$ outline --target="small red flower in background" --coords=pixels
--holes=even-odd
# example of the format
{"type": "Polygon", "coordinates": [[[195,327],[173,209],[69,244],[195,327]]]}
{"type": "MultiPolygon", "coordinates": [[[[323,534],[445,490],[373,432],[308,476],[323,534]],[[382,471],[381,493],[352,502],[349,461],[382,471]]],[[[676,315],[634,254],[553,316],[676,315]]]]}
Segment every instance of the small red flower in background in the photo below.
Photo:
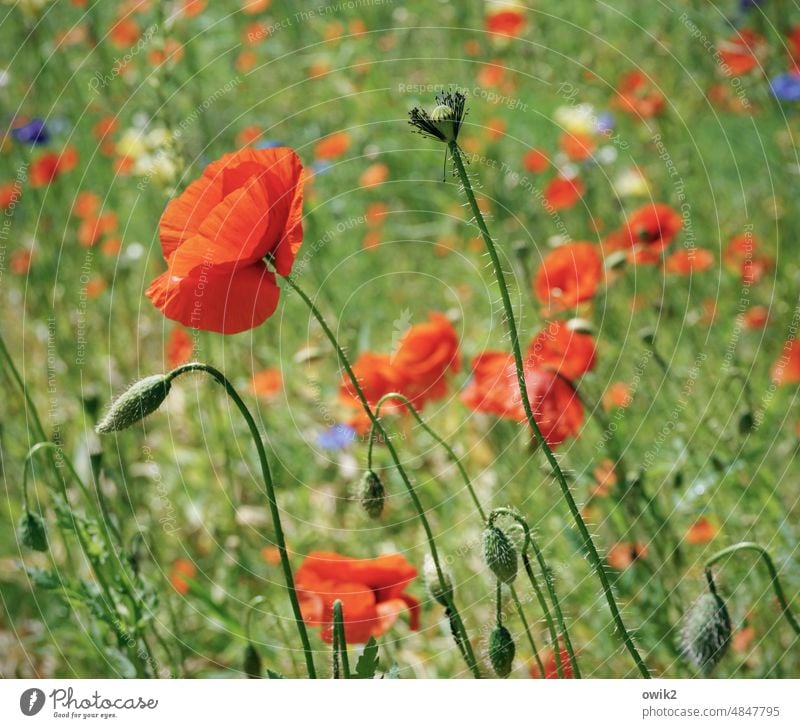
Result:
{"type": "Polygon", "coordinates": [[[328,643],[332,642],[332,626],[333,604],[337,599],[342,601],[346,641],[352,644],[360,644],[385,633],[395,622],[402,612],[409,611],[411,630],[419,629],[419,601],[404,591],[417,575],[417,570],[401,554],[390,554],[371,559],[356,559],[329,552],[311,552],[294,575],[304,621],[311,626],[320,626],[322,639],[328,643]]]}
{"type": "Polygon", "coordinates": [[[175,561],[171,567],[169,579],[174,588],[181,594],[185,595],[189,592],[191,580],[196,576],[197,572],[195,564],[191,561],[184,558],[180,558],[175,561]]]}
{"type": "Polygon", "coordinates": [[[31,163],[28,174],[28,181],[32,187],[37,188],[46,186],[57,179],[61,174],[71,171],[76,167],[78,160],[78,154],[74,147],[68,145],[60,154],[53,152],[45,152],[31,163]]]}
{"type": "Polygon", "coordinates": [[[350,135],[343,131],[334,133],[320,140],[314,147],[314,157],[317,159],[326,159],[328,160],[340,158],[348,149],[350,145],[350,135]]]}
{"type": "Polygon", "coordinates": [[[677,251],[668,256],[665,262],[665,267],[667,271],[679,275],[687,275],[708,270],[714,265],[714,256],[709,250],[702,248],[691,248],[677,251]]]}
{"type": "Polygon", "coordinates": [[[587,242],[576,242],[560,246],[546,255],[534,277],[533,289],[539,301],[551,308],[572,308],[581,302],[591,299],[595,294],[603,275],[603,263],[597,247],[587,242]]]}
{"type": "Polygon", "coordinates": [[[654,86],[643,72],[639,70],[632,70],[621,77],[618,82],[615,106],[630,114],[645,119],[656,116],[662,112],[665,104],[664,96],[654,86]]]}
{"type": "Polygon", "coordinates": [[[276,368],[267,368],[253,374],[251,386],[251,391],[255,394],[267,398],[271,397],[278,393],[282,388],[283,384],[283,379],[280,369],[276,368]]]}
{"type": "Polygon", "coordinates": [[[281,275],[289,275],[297,251],[302,243],[302,210],[303,168],[295,152],[287,147],[260,150],[245,149],[224,156],[206,167],[200,178],[188,186],[180,196],[170,201],[160,221],[160,239],[168,270],[153,281],[146,294],[164,315],[189,327],[229,334],[245,331],[261,324],[277,307],[279,292],[274,273],[268,268],[267,262],[281,275]]]}
{"type": "Polygon", "coordinates": [[[780,355],[773,365],[771,371],[771,378],[776,384],[781,385],[795,384],[800,383],[800,341],[792,339],[785,343],[780,355]]]}
{"type": "Polygon", "coordinates": [[[762,35],[750,28],[740,28],[737,33],[725,41],[719,44],[718,51],[723,64],[723,69],[727,75],[739,76],[747,73],[758,67],[760,54],[766,45],[766,40],[762,35]]]}
{"type": "Polygon", "coordinates": [[[576,178],[569,179],[562,177],[555,177],[546,186],[544,192],[545,201],[556,211],[571,208],[580,200],[584,193],[584,186],[580,179],[576,178]]]}
{"type": "MultiPolygon", "coordinates": [[[[574,389],[567,381],[550,370],[527,367],[525,373],[526,390],[536,422],[549,446],[556,447],[565,440],[578,434],[583,423],[583,408],[574,389]]],[[[513,355],[495,351],[487,351],[475,358],[473,362],[471,380],[462,393],[461,398],[465,405],[477,412],[492,414],[501,418],[525,422],[526,416],[519,391],[513,355]]]]}
{"type": "MultiPolygon", "coordinates": [[[[536,679],[559,679],[557,664],[555,649],[550,648],[541,656],[544,669],[544,675],[542,675],[538,666],[535,662],[530,669],[530,677],[536,679]]],[[[573,679],[574,675],[569,657],[569,654],[563,645],[559,644],[559,655],[562,667],[563,679],[573,679]]]]}
{"type": "Polygon", "coordinates": [[[633,212],[625,223],[630,245],[640,244],[657,251],[666,248],[674,239],[682,227],[683,221],[680,215],[669,205],[662,203],[655,203],[642,206],[633,212]]]}
{"type": "Polygon", "coordinates": [[[543,150],[537,149],[531,149],[523,155],[522,162],[525,169],[532,173],[539,174],[547,170],[549,166],[549,159],[547,155],[543,150]]]}
{"type": "Polygon", "coordinates": [[[563,132],[559,138],[559,146],[564,153],[573,161],[584,161],[592,156],[597,147],[597,145],[593,137],[586,133],[574,132],[563,132]]]}
{"type": "Polygon", "coordinates": [[[607,558],[608,564],[613,568],[619,570],[623,570],[629,567],[641,559],[645,558],[647,554],[647,549],[646,544],[639,542],[633,543],[621,543],[617,544],[610,549],[607,558]]]}
{"type": "Polygon", "coordinates": [[[487,31],[493,35],[508,37],[515,37],[519,36],[525,25],[525,16],[522,8],[512,4],[492,10],[487,13],[485,23],[487,31]]]}
{"type": "Polygon", "coordinates": [[[686,544],[695,545],[706,544],[713,540],[717,532],[716,528],[707,517],[701,517],[688,529],[685,538],[686,544]]]}
{"type": "Polygon", "coordinates": [[[596,360],[596,349],[592,335],[571,330],[567,322],[560,320],[555,320],[548,323],[546,327],[534,337],[527,351],[528,358],[536,367],[552,369],[568,379],[574,380],[593,368],[596,360]]]}
{"type": "Polygon", "coordinates": [[[460,372],[460,356],[458,346],[458,335],[446,316],[437,312],[431,312],[428,322],[410,327],[401,339],[396,352],[391,358],[393,366],[401,373],[401,377],[406,380],[401,392],[412,401],[415,407],[422,408],[426,402],[443,398],[447,391],[447,374],[460,372]]]}
{"type": "Polygon", "coordinates": [[[188,332],[183,328],[178,326],[172,329],[165,348],[165,353],[168,365],[172,368],[175,368],[190,361],[193,355],[194,350],[193,341],[188,332]]]}

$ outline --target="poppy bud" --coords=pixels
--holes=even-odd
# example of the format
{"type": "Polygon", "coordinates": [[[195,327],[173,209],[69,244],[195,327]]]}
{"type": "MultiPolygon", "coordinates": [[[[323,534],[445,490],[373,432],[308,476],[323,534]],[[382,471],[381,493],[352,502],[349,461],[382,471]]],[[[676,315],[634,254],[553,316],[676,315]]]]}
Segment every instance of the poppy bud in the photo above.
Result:
{"type": "Polygon", "coordinates": [[[682,652],[705,675],[709,675],[723,657],[729,645],[731,637],[731,623],[728,611],[723,601],[716,593],[708,592],[701,596],[690,609],[685,617],[682,633],[682,652]]]}
{"type": "Polygon", "coordinates": [[[654,343],[655,339],[655,333],[652,328],[647,328],[642,330],[639,335],[642,342],[647,346],[652,347],[654,343]]]}
{"type": "Polygon", "coordinates": [[[262,663],[260,655],[252,643],[249,642],[245,650],[243,661],[243,669],[248,678],[259,679],[262,677],[262,663]]]}
{"type": "Polygon", "coordinates": [[[628,263],[627,254],[623,251],[616,251],[613,252],[605,258],[605,267],[609,270],[618,270],[623,268],[628,263]]]}
{"type": "Polygon", "coordinates": [[[431,555],[426,553],[423,568],[424,581],[428,591],[433,599],[442,606],[447,607],[452,600],[453,594],[453,588],[452,577],[447,571],[443,570],[444,585],[440,579],[435,564],[431,555]]]}
{"type": "Polygon", "coordinates": [[[740,416],[738,423],[738,430],[740,435],[745,435],[751,432],[754,426],[754,418],[751,412],[747,411],[740,416]]]}
{"type": "Polygon", "coordinates": [[[48,542],[44,520],[39,515],[26,510],[19,523],[18,532],[20,541],[25,547],[36,551],[45,552],[48,548],[48,542]]]}
{"type": "Polygon", "coordinates": [[[510,674],[515,656],[515,645],[512,637],[509,631],[503,625],[497,625],[491,633],[489,641],[489,659],[494,670],[498,677],[505,678],[510,674]]]}
{"type": "Polygon", "coordinates": [[[363,509],[371,519],[378,518],[383,512],[385,501],[385,489],[382,482],[376,473],[369,469],[364,475],[361,485],[360,494],[360,502],[363,509]]]}
{"type": "Polygon", "coordinates": [[[158,409],[170,391],[171,383],[169,379],[163,375],[152,375],[137,382],[113,402],[104,416],[95,428],[99,435],[126,429],[158,409]]]}
{"type": "Polygon", "coordinates": [[[491,525],[484,530],[482,539],[483,543],[483,553],[485,562],[489,568],[499,580],[507,584],[513,583],[517,573],[518,564],[516,547],[504,532],[495,526],[491,525]]]}

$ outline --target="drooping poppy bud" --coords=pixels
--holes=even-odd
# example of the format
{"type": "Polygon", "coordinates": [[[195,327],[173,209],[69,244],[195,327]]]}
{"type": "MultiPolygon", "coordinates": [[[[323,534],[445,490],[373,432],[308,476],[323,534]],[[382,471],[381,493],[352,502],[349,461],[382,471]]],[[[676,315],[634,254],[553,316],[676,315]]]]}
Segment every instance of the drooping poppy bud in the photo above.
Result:
{"type": "Polygon", "coordinates": [[[503,625],[497,625],[491,633],[489,641],[489,659],[494,670],[498,677],[505,678],[510,674],[515,656],[515,645],[512,637],[509,631],[503,625]]]}
{"type": "Polygon", "coordinates": [[[47,551],[48,547],[48,542],[45,524],[43,519],[37,514],[30,511],[26,510],[19,522],[18,531],[20,541],[25,547],[36,551],[43,552],[47,551]]]}
{"type": "Polygon", "coordinates": [[[360,502],[363,509],[369,517],[374,519],[379,517],[383,511],[385,503],[385,489],[381,480],[377,474],[372,470],[368,470],[363,477],[360,490],[360,502]]]}
{"type": "Polygon", "coordinates": [[[255,647],[252,643],[248,643],[244,653],[243,664],[243,670],[249,679],[258,679],[262,678],[262,663],[260,655],[255,647]]]}
{"type": "Polygon", "coordinates": [[[483,545],[483,555],[486,564],[499,580],[507,584],[513,583],[517,573],[518,565],[517,550],[513,543],[505,533],[495,526],[491,525],[484,530],[482,539],[483,545]]]}
{"type": "Polygon", "coordinates": [[[158,374],[147,377],[137,382],[113,402],[104,416],[97,425],[95,429],[98,434],[105,434],[125,429],[131,426],[159,408],[170,391],[171,382],[166,376],[158,374]]]}
{"type": "Polygon", "coordinates": [[[686,657],[705,675],[709,675],[721,660],[727,650],[730,643],[732,631],[730,618],[725,603],[716,593],[709,592],[702,595],[694,604],[685,616],[682,634],[682,650],[686,657]]]}
{"type": "Polygon", "coordinates": [[[423,573],[425,585],[429,593],[434,600],[442,606],[448,608],[453,596],[453,585],[451,575],[445,570],[443,570],[444,584],[440,579],[436,567],[435,562],[430,554],[426,554],[423,566],[423,573]]]}

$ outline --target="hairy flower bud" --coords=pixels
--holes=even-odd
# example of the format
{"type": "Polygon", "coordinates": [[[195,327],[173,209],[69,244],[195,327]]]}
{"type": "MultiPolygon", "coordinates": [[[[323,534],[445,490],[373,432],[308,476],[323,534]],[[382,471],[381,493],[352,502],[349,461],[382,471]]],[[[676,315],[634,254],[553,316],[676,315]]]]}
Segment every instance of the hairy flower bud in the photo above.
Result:
{"type": "Polygon", "coordinates": [[[484,530],[482,540],[484,561],[499,580],[510,585],[515,579],[518,567],[517,549],[507,535],[501,530],[495,526],[491,525],[484,530]]]}
{"type": "Polygon", "coordinates": [[[372,470],[368,470],[363,477],[360,490],[360,502],[363,509],[371,519],[377,518],[383,513],[385,502],[385,489],[381,480],[377,474],[372,470]]]}
{"type": "Polygon", "coordinates": [[[104,416],[96,427],[96,433],[105,434],[125,429],[131,426],[159,408],[170,391],[171,383],[165,375],[152,375],[137,382],[113,402],[104,416]]]}
{"type": "Polygon", "coordinates": [[[39,515],[26,510],[19,522],[18,531],[20,541],[25,547],[36,551],[45,552],[48,548],[48,542],[45,524],[43,520],[39,515]]]}
{"type": "Polygon", "coordinates": [[[497,625],[491,633],[489,641],[489,659],[494,670],[498,677],[504,678],[510,674],[515,656],[515,645],[512,637],[509,631],[503,625],[497,625]]]}
{"type": "Polygon", "coordinates": [[[702,595],[694,604],[685,616],[682,634],[682,650],[685,655],[704,675],[708,675],[721,660],[729,646],[732,631],[730,617],[724,602],[716,593],[709,592],[702,595]]]}
{"type": "Polygon", "coordinates": [[[442,606],[448,607],[453,595],[453,588],[452,577],[447,571],[443,570],[444,585],[439,578],[435,563],[431,555],[426,553],[423,568],[424,581],[428,591],[433,599],[442,606]]]}

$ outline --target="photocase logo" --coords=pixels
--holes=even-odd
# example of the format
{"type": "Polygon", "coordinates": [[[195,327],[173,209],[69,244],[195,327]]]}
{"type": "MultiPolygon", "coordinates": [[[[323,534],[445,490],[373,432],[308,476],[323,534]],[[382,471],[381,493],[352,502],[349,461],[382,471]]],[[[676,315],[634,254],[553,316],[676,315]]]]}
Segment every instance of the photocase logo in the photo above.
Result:
{"type": "Polygon", "coordinates": [[[43,708],[45,701],[45,693],[41,690],[37,688],[31,688],[24,691],[20,698],[20,708],[23,714],[27,716],[32,716],[37,714],[43,708]]]}

